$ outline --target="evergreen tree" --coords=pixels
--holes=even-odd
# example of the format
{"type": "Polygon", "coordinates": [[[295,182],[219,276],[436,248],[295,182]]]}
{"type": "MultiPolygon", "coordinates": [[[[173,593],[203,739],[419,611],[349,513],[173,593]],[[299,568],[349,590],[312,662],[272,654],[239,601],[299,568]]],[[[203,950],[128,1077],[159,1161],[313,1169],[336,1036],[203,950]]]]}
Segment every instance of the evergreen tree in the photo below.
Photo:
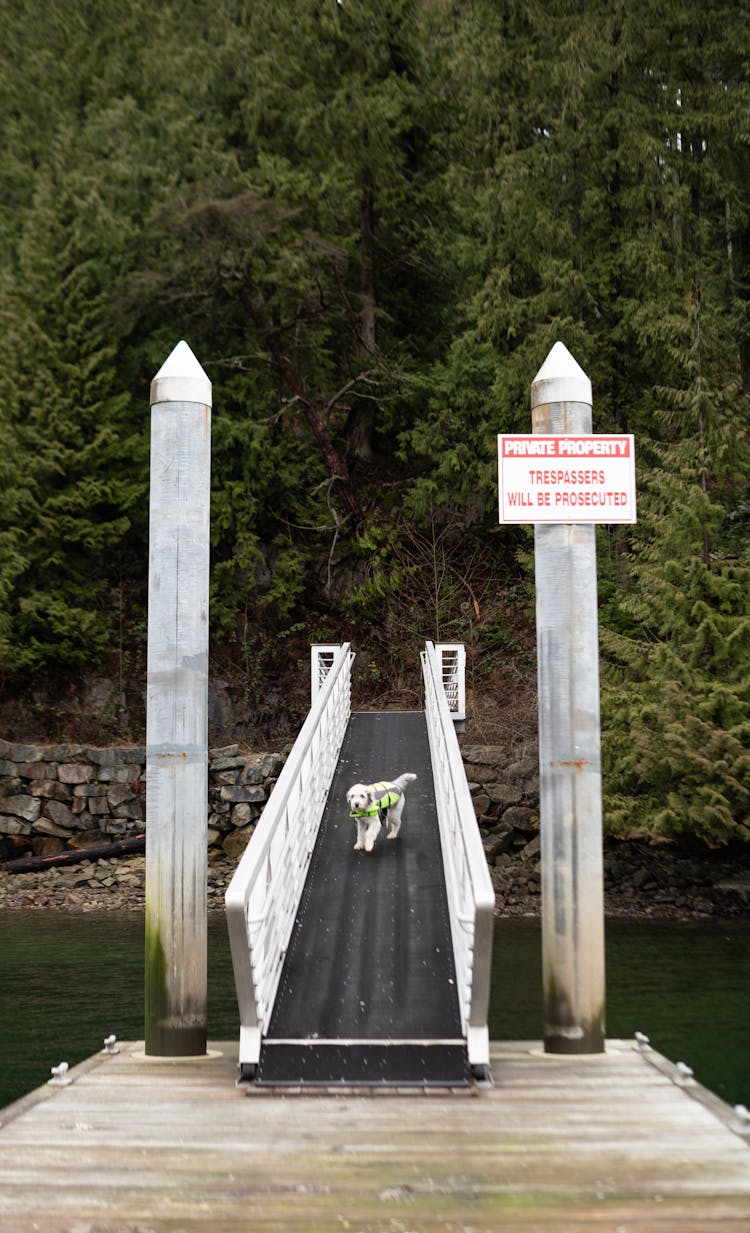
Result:
{"type": "Polygon", "coordinates": [[[0,490],[0,661],[6,674],[65,663],[78,667],[107,646],[114,593],[143,596],[149,380],[180,337],[186,337],[213,381],[212,615],[248,666],[282,632],[323,620],[366,622],[368,641],[395,642],[443,631],[491,649],[502,624],[492,591],[519,581],[528,532],[497,530],[495,433],[529,429],[528,384],[556,338],[562,338],[593,379],[595,429],[636,433],[641,522],[600,535],[605,744],[613,828],[688,829],[715,843],[743,833],[746,728],[747,400],[750,383],[750,156],[747,138],[748,23],[729,0],[666,9],[653,0],[492,2],[488,0],[297,0],[147,5],[146,0],[31,0],[23,9],[0,0],[6,38],[0,51],[0,490]]]}
{"type": "MultiPolygon", "coordinates": [[[[713,407],[721,421],[707,431],[674,443],[652,446],[651,466],[644,472],[639,489],[639,523],[633,538],[632,554],[602,628],[603,670],[603,742],[607,826],[616,833],[695,837],[713,846],[750,838],[750,687],[746,668],[750,651],[750,562],[744,542],[738,553],[731,534],[732,514],[742,517],[742,507],[729,512],[720,500],[721,479],[748,450],[733,415],[737,387],[712,392],[713,407]],[[705,482],[710,457],[710,485],[705,482]]],[[[680,408],[698,414],[705,392],[696,381],[677,399],[680,408]]]]}
{"type": "Polygon", "coordinates": [[[38,176],[34,204],[27,213],[15,274],[7,276],[2,315],[2,376],[5,431],[19,464],[6,479],[3,513],[6,535],[20,522],[23,529],[22,564],[5,596],[5,620],[12,625],[13,637],[5,658],[5,669],[35,671],[53,663],[79,666],[96,661],[108,644],[113,626],[109,588],[118,577],[118,551],[131,526],[131,513],[144,499],[145,425],[130,423],[130,400],[116,385],[113,364],[114,348],[106,338],[102,271],[86,252],[97,229],[97,196],[68,165],[74,140],[61,136],[48,170],[38,176]]]}
{"type": "Polygon", "coordinates": [[[748,277],[733,256],[726,209],[738,196],[737,161],[726,153],[733,143],[729,127],[736,103],[736,48],[724,38],[726,6],[691,10],[661,23],[652,51],[652,75],[664,93],[664,138],[659,160],[661,178],[672,190],[661,211],[662,295],[644,296],[633,316],[634,338],[644,353],[658,356],[659,377],[648,392],[650,440],[641,441],[645,458],[651,463],[644,475],[641,523],[632,537],[632,556],[620,573],[615,604],[607,610],[604,648],[612,668],[606,673],[605,744],[614,787],[608,814],[614,828],[638,826],[668,834],[692,835],[714,844],[748,838],[749,762],[746,756],[750,699],[745,670],[749,634],[747,545],[738,530],[747,524],[749,403],[742,387],[742,355],[731,329],[738,289],[748,277]]]}
{"type": "Polygon", "coordinates": [[[205,126],[183,129],[181,184],[154,208],[132,298],[141,302],[136,330],[153,342],[177,321],[214,381],[217,487],[213,526],[222,599],[213,609],[227,620],[244,611],[248,589],[272,567],[266,597],[277,611],[288,611],[312,580],[323,603],[331,558],[344,550],[368,551],[358,531],[392,491],[392,439],[411,407],[402,395],[424,350],[435,350],[441,297],[432,293],[439,274],[429,255],[429,220],[423,210],[433,170],[425,113],[431,97],[418,37],[419,9],[411,0],[391,0],[380,5],[258,4],[215,23],[215,45],[203,60],[198,105],[205,126]]]}

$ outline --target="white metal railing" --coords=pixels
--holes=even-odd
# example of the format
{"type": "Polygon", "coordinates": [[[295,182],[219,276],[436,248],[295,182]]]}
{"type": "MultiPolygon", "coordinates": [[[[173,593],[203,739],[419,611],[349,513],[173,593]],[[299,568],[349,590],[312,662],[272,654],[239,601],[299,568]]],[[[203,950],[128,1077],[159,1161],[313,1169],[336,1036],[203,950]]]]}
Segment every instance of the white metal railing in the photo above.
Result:
{"type": "Polygon", "coordinates": [[[439,673],[442,680],[444,691],[452,719],[456,722],[465,720],[466,714],[465,689],[465,669],[466,653],[464,644],[449,644],[439,643],[433,647],[439,663],[439,673]]]}
{"type": "Polygon", "coordinates": [[[267,1029],[278,986],[286,950],[306,878],[308,867],[349,719],[351,664],[354,657],[347,642],[341,646],[321,648],[328,652],[326,670],[314,686],[311,709],[284,766],[225,894],[228,930],[240,1013],[240,1066],[247,1068],[257,1065],[262,1035],[267,1029]]]}
{"type": "Polygon", "coordinates": [[[311,648],[311,707],[315,702],[318,694],[335,661],[336,654],[340,649],[339,645],[321,644],[313,644],[311,648]]]}
{"type": "Polygon", "coordinates": [[[460,753],[443,673],[445,659],[431,642],[427,642],[421,657],[425,690],[425,709],[433,772],[463,1029],[466,1036],[470,1066],[480,1068],[489,1066],[489,1034],[487,1022],[490,988],[493,924],[495,901],[493,888],[460,753]]]}

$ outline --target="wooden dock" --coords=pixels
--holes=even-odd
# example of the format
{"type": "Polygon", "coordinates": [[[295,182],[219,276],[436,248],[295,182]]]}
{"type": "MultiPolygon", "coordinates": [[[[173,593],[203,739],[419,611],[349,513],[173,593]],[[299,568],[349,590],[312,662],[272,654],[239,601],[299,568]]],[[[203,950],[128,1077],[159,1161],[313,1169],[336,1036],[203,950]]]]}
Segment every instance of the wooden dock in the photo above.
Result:
{"type": "Polygon", "coordinates": [[[465,1092],[278,1094],[235,1088],[237,1045],[212,1042],[207,1060],[146,1060],[141,1043],[120,1044],[117,1055],[100,1054],[71,1069],[68,1087],[42,1087],[0,1113],[0,1230],[7,1233],[234,1233],[319,1230],[323,1233],[513,1233],[750,1233],[750,1147],[734,1111],[690,1080],[684,1085],[670,1062],[627,1041],[610,1041],[605,1055],[576,1059],[545,1056],[529,1041],[492,1046],[494,1086],[465,1092]]]}

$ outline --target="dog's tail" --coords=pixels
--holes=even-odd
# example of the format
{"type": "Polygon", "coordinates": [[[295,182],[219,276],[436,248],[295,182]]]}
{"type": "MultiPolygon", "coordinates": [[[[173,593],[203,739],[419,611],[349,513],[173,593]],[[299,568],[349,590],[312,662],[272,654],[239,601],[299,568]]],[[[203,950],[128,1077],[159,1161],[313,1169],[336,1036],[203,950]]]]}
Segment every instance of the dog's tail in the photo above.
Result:
{"type": "Polygon", "coordinates": [[[412,773],[403,773],[394,780],[393,781],[395,787],[402,793],[407,784],[417,779],[417,775],[412,773]]]}

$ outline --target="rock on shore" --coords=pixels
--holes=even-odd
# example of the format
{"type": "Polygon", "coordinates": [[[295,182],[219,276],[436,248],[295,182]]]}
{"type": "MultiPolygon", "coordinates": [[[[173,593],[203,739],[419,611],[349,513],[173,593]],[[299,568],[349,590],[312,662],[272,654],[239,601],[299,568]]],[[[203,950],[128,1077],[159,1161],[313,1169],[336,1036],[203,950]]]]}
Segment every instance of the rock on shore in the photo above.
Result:
{"type": "MultiPolygon", "coordinates": [[[[145,901],[145,856],[136,856],[83,861],[75,866],[57,866],[31,873],[11,874],[0,868],[0,910],[66,909],[74,912],[117,911],[142,912],[145,901]]],[[[234,860],[218,854],[210,859],[208,870],[208,910],[224,910],[224,891],[238,863],[234,860]]]]}
{"type": "MultiPolygon", "coordinates": [[[[728,857],[711,853],[698,855],[670,846],[604,840],[604,887],[605,915],[611,918],[654,918],[693,919],[750,916],[750,855],[728,857]]],[[[538,855],[530,855],[526,844],[520,851],[502,854],[492,867],[498,916],[536,916],[540,912],[541,889],[541,865],[538,855]]]]}
{"type": "MultiPolygon", "coordinates": [[[[611,918],[726,918],[750,915],[750,854],[743,857],[712,854],[700,857],[676,849],[612,841],[605,842],[605,912],[611,918]]],[[[73,912],[114,911],[142,912],[145,899],[145,858],[141,856],[86,861],[74,866],[51,867],[39,872],[12,875],[0,868],[0,910],[64,909],[73,912]]],[[[499,917],[538,916],[541,902],[541,871],[537,844],[532,839],[517,848],[497,853],[491,866],[499,917]]],[[[208,878],[208,906],[211,911],[224,910],[224,893],[238,862],[223,854],[209,853],[208,878]]]]}

